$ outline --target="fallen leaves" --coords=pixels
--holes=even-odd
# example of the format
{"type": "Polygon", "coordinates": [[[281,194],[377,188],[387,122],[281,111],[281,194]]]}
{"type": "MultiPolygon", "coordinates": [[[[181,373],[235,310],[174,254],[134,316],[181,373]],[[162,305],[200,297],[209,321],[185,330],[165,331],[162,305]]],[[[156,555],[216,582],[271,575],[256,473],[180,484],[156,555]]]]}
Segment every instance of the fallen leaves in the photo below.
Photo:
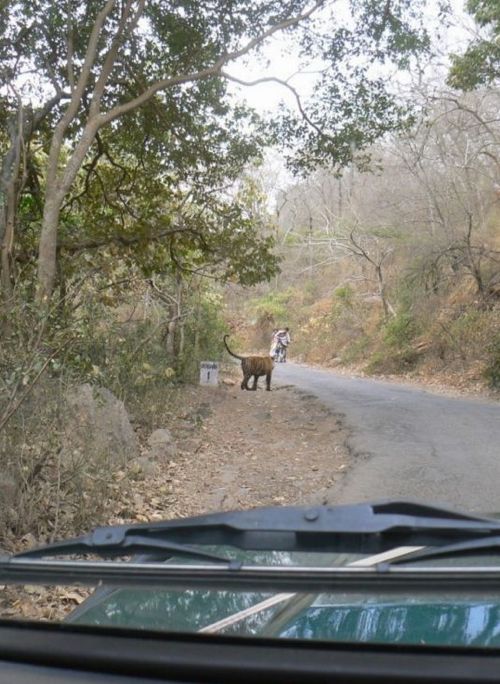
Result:
{"type": "MultiPolygon", "coordinates": [[[[325,500],[327,490],[347,468],[348,455],[344,445],[345,436],[336,416],[327,411],[313,398],[302,399],[290,389],[269,393],[264,391],[233,393],[231,389],[197,388],[190,395],[191,405],[174,415],[165,408],[165,427],[172,431],[178,447],[175,459],[162,462],[152,475],[135,473],[133,464],[110,473],[107,492],[113,512],[107,522],[113,524],[154,521],[197,515],[212,511],[261,506],[318,503],[325,500]],[[201,400],[211,406],[202,422],[195,425],[190,420],[201,400]]],[[[12,587],[0,588],[0,617],[26,617],[45,620],[60,620],[88,597],[90,590],[78,588],[44,588],[30,585],[24,588],[12,587]]],[[[41,542],[29,534],[17,541],[18,548],[30,548],[41,542]]],[[[149,434],[142,427],[138,432],[142,448],[146,445],[149,434]]],[[[76,533],[62,528],[65,536],[76,533]]]]}

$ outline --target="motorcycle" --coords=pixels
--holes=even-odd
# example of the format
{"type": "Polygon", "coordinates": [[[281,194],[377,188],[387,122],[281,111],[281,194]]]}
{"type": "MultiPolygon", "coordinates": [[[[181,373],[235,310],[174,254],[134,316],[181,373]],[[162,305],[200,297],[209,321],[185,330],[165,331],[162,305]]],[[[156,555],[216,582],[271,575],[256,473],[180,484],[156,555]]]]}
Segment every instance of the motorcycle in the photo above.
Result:
{"type": "Polygon", "coordinates": [[[282,363],[286,362],[287,352],[287,346],[282,343],[283,342],[278,342],[274,354],[274,361],[277,363],[282,363]]]}

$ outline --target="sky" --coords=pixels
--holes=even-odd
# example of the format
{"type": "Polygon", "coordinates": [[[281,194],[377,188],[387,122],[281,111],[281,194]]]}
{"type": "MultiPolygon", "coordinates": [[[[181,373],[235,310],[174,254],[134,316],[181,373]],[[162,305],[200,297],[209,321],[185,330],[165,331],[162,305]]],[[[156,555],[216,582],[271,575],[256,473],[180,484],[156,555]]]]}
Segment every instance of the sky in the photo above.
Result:
{"type": "MultiPolygon", "coordinates": [[[[234,63],[226,70],[231,74],[243,80],[251,81],[264,77],[275,76],[283,80],[288,80],[299,93],[303,106],[314,89],[316,69],[308,65],[302,71],[297,54],[290,51],[289,40],[282,36],[275,36],[267,43],[260,60],[251,55],[234,63]]],[[[473,31],[473,21],[464,9],[464,0],[448,0],[451,7],[452,17],[450,24],[445,30],[437,19],[439,0],[428,0],[429,6],[427,12],[428,24],[433,30],[436,48],[440,54],[434,62],[427,65],[425,76],[439,87],[443,84],[448,70],[450,53],[463,51],[473,31]]],[[[262,115],[276,110],[282,101],[292,108],[297,108],[295,98],[286,88],[275,83],[264,83],[253,86],[241,86],[233,83],[229,88],[236,96],[262,115]]],[[[295,179],[287,169],[279,153],[269,149],[265,156],[265,163],[261,170],[261,181],[267,192],[271,211],[274,206],[276,189],[294,185],[295,179]]],[[[401,87],[409,89],[412,95],[412,74],[397,73],[392,75],[399,83],[401,87]]]]}
{"type": "MultiPolygon", "coordinates": [[[[297,53],[290,52],[289,41],[281,36],[275,36],[267,43],[260,61],[253,56],[241,59],[226,70],[238,78],[251,81],[262,77],[275,76],[283,80],[289,80],[305,102],[314,88],[315,74],[319,65],[307,65],[301,68],[297,53]]],[[[448,0],[452,10],[452,24],[445,31],[437,18],[438,0],[429,0],[427,12],[428,25],[437,35],[438,29],[441,35],[435,37],[441,53],[441,60],[428,65],[427,74],[429,78],[443,80],[447,69],[449,52],[461,52],[470,37],[473,25],[472,21],[464,9],[464,0],[448,0]]],[[[282,101],[293,107],[296,105],[293,95],[285,88],[275,83],[263,83],[252,87],[233,84],[230,89],[261,114],[275,110],[282,101]]],[[[341,15],[347,10],[340,0],[339,11],[341,15]]],[[[403,82],[409,78],[401,74],[397,77],[403,82]]]]}

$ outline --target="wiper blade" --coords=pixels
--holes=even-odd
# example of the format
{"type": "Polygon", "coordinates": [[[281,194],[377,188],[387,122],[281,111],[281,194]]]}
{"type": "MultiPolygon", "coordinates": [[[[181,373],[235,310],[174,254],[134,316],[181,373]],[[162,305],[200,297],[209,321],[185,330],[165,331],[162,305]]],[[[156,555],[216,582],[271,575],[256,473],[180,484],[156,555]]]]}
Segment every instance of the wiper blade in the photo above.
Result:
{"type": "Polygon", "coordinates": [[[184,544],[174,542],[153,536],[143,534],[133,526],[110,526],[96,529],[89,534],[65,541],[53,543],[48,545],[16,554],[13,558],[21,559],[26,558],[42,559],[47,557],[71,555],[91,554],[106,558],[110,558],[145,552],[152,555],[167,557],[173,556],[180,557],[186,557],[219,562],[229,563],[230,559],[184,544]]]}
{"type": "Polygon", "coordinates": [[[138,587],[180,590],[192,589],[231,591],[242,591],[270,593],[290,592],[294,593],[368,591],[372,597],[377,591],[416,592],[436,592],[465,590],[472,592],[498,591],[500,587],[500,569],[496,567],[460,567],[442,568],[384,567],[380,565],[372,567],[253,566],[235,563],[198,565],[192,564],[173,564],[161,562],[143,562],[83,561],[10,558],[4,561],[0,558],[0,584],[72,585],[81,584],[92,586],[103,584],[115,587],[138,587]]]}
{"type": "Polygon", "coordinates": [[[252,509],[247,511],[227,512],[174,520],[99,528],[88,535],[18,554],[16,558],[43,558],[61,554],[95,553],[103,557],[116,557],[131,553],[149,552],[191,557],[227,563],[230,559],[196,548],[197,545],[226,546],[252,551],[324,552],[328,551],[345,552],[378,553],[397,546],[426,546],[500,535],[500,522],[434,507],[408,502],[395,501],[341,506],[277,507],[252,509]]]}
{"type": "Polygon", "coordinates": [[[443,546],[430,548],[419,550],[409,554],[403,558],[396,559],[387,563],[382,563],[383,567],[390,567],[394,565],[401,565],[439,558],[454,557],[477,554],[479,555],[487,551],[500,550],[500,535],[491,537],[469,540],[443,546]]]}

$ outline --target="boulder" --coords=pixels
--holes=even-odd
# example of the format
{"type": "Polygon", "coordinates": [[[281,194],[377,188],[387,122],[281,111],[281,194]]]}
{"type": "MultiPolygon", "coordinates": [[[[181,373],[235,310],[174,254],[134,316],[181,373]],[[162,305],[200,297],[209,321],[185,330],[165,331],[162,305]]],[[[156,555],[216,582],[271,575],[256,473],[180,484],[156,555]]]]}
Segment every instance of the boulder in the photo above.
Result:
{"type": "Polygon", "coordinates": [[[107,388],[95,387],[87,383],[70,389],[65,395],[66,407],[64,413],[64,434],[63,458],[67,459],[72,455],[80,453],[91,454],[93,458],[104,458],[116,464],[124,464],[138,455],[139,451],[138,441],[123,402],[117,398],[107,388]]]}
{"type": "Polygon", "coordinates": [[[18,495],[18,489],[15,479],[4,472],[0,481],[0,525],[2,526],[9,522],[16,520],[16,502],[18,495]]]}
{"type": "Polygon", "coordinates": [[[140,473],[145,477],[151,477],[155,475],[158,471],[158,464],[153,461],[147,456],[141,456],[134,460],[131,467],[133,472],[135,471],[140,473]]]}
{"type": "Polygon", "coordinates": [[[163,461],[168,460],[177,454],[177,449],[175,441],[171,432],[167,428],[162,428],[154,431],[148,439],[148,445],[149,449],[146,456],[151,460],[156,461],[163,461]]]}
{"type": "Polygon", "coordinates": [[[197,407],[193,413],[193,418],[197,421],[205,419],[209,417],[213,414],[213,409],[209,403],[202,403],[197,407]]]}
{"type": "Polygon", "coordinates": [[[237,383],[237,381],[232,378],[223,378],[222,381],[223,385],[231,387],[235,386],[237,383]]]}

